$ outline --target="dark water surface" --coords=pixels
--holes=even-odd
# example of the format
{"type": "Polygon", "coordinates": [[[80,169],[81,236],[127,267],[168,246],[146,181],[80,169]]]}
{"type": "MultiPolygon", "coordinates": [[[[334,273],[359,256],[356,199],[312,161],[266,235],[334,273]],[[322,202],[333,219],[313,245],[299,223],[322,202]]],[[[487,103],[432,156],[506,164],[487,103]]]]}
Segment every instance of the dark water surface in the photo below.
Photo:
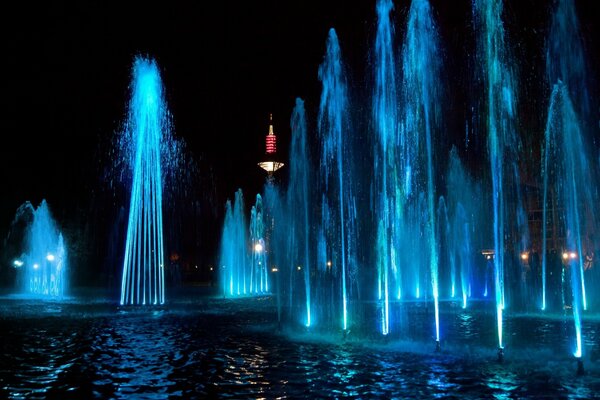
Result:
{"type": "Polygon", "coordinates": [[[61,302],[43,302],[5,295],[0,301],[0,398],[183,398],[412,398],[600,398],[600,368],[596,359],[600,345],[600,320],[590,317],[584,321],[586,375],[578,378],[569,348],[572,344],[572,322],[565,316],[516,315],[506,319],[506,361],[500,365],[495,358],[494,316],[482,305],[465,311],[448,303],[443,306],[442,320],[443,352],[435,353],[427,331],[431,326],[430,315],[416,312],[407,318],[403,339],[360,338],[349,336],[345,341],[339,334],[321,335],[305,332],[281,333],[276,330],[273,302],[271,298],[228,300],[207,297],[171,303],[164,307],[148,309],[120,307],[110,302],[77,297],[61,302]]]}

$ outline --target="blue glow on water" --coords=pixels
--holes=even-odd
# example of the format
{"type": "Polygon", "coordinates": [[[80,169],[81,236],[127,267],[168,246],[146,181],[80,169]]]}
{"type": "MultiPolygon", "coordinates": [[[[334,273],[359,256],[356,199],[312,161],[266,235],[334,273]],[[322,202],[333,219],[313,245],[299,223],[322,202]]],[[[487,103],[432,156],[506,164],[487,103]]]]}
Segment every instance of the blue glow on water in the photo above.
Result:
{"type": "Polygon", "coordinates": [[[156,63],[152,60],[137,58],[134,63],[132,82],[132,88],[127,129],[134,145],[132,164],[133,175],[121,289],[120,304],[163,304],[165,300],[163,225],[162,207],[163,203],[163,175],[161,159],[161,147],[163,143],[163,136],[168,128],[166,118],[167,114],[160,75],[156,63]]]}

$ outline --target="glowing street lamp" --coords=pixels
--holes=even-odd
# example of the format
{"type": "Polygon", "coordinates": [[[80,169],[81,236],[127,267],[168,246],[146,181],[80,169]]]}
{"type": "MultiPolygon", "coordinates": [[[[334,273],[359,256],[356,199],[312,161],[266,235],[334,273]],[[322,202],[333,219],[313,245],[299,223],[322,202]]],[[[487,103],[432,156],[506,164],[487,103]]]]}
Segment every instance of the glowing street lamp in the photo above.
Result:
{"type": "Polygon", "coordinates": [[[481,253],[484,257],[485,255],[486,260],[491,260],[494,258],[495,252],[494,250],[488,249],[484,249],[486,250],[482,250],[481,253]]]}
{"type": "Polygon", "coordinates": [[[562,253],[562,255],[563,261],[574,260],[578,257],[577,252],[571,251],[566,251],[562,253]]]}

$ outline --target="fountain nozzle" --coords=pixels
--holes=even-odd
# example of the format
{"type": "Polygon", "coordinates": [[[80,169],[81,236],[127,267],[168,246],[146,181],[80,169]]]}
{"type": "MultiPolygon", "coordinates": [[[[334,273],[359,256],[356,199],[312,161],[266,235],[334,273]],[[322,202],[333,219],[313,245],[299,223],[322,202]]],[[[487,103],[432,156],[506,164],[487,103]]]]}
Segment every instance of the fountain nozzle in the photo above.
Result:
{"type": "Polygon", "coordinates": [[[498,350],[498,362],[502,363],[504,360],[504,351],[503,347],[499,347],[498,350]]]}
{"type": "Polygon", "coordinates": [[[441,352],[441,345],[439,340],[436,340],[436,343],[435,352],[441,352]]]}

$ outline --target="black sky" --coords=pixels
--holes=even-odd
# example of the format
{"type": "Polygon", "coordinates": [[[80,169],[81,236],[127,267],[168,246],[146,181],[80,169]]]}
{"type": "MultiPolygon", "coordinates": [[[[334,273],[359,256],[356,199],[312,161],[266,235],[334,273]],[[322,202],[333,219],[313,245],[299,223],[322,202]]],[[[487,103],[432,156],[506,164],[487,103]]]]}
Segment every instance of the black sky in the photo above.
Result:
{"type": "MultiPolygon", "coordinates": [[[[60,220],[67,221],[74,212],[89,213],[95,193],[107,185],[102,174],[107,142],[118,132],[125,115],[132,61],[137,54],[155,58],[161,71],[177,137],[183,138],[202,171],[216,187],[218,205],[238,187],[243,188],[249,199],[260,190],[264,178],[256,163],[263,153],[263,137],[267,131],[268,114],[272,111],[283,153],[289,136],[289,120],[296,96],[305,98],[310,127],[315,125],[320,87],[316,74],[324,53],[328,28],[336,27],[358,112],[369,115],[370,48],[375,34],[375,1],[291,1],[172,1],[157,5],[150,2],[15,2],[0,9],[0,43],[3,71],[0,86],[2,123],[0,141],[0,232],[4,235],[17,207],[27,199],[37,204],[45,197],[60,220]]],[[[468,58],[472,56],[471,1],[436,0],[432,5],[439,28],[447,81],[443,83],[449,100],[450,141],[460,140],[468,95],[468,58]]],[[[507,1],[506,23],[515,57],[519,59],[523,90],[529,99],[524,105],[530,130],[539,130],[542,118],[532,117],[547,101],[537,94],[543,89],[539,68],[551,9],[548,1],[507,1]]],[[[598,65],[598,13],[592,1],[576,1],[593,72],[598,65]]],[[[398,49],[401,43],[409,1],[396,2],[394,14],[398,49]]]]}

